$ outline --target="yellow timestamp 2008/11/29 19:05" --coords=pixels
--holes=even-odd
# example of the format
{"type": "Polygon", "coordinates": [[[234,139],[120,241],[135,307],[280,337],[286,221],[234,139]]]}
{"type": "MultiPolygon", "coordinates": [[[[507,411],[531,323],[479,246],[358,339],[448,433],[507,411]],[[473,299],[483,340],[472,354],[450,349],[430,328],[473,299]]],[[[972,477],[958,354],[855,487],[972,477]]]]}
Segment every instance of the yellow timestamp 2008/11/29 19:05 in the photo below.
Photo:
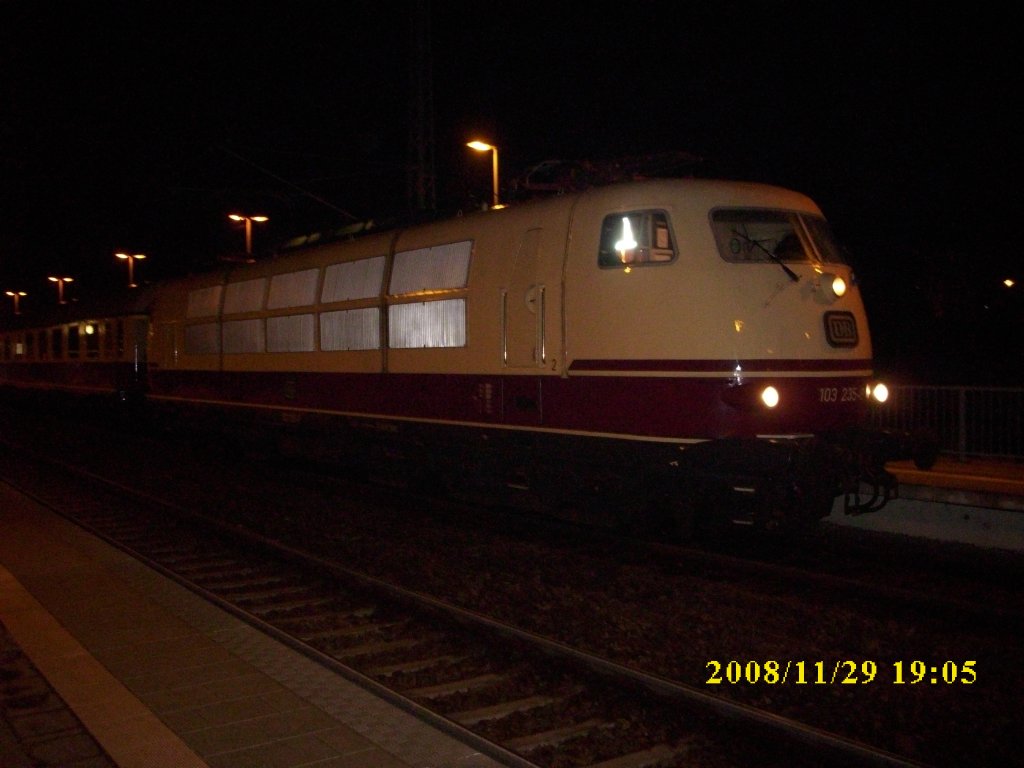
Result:
{"type": "Polygon", "coordinates": [[[801,661],[755,660],[742,661],[732,660],[728,661],[710,660],[705,665],[709,673],[705,683],[709,685],[736,684],[799,685],[864,684],[887,681],[895,685],[938,684],[955,685],[973,685],[977,680],[976,661],[969,660],[958,662],[949,660],[932,663],[919,660],[899,661],[883,664],[870,660],[801,661]],[[891,675],[879,674],[884,670],[891,670],[891,675]]]}

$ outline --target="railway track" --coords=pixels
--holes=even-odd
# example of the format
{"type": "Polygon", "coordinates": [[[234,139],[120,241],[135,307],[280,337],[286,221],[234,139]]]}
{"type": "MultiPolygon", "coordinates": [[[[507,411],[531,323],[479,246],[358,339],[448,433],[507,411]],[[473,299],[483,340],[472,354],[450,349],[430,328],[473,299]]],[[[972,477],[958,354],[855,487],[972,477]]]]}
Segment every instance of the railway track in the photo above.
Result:
{"type": "Polygon", "coordinates": [[[753,707],[712,696],[702,690],[631,669],[610,660],[352,570],[238,526],[129,489],[73,467],[61,467],[65,482],[53,484],[53,472],[21,455],[16,484],[48,506],[288,644],[509,766],[605,766],[609,768],[756,765],[915,765],[889,753],[753,707]]]}

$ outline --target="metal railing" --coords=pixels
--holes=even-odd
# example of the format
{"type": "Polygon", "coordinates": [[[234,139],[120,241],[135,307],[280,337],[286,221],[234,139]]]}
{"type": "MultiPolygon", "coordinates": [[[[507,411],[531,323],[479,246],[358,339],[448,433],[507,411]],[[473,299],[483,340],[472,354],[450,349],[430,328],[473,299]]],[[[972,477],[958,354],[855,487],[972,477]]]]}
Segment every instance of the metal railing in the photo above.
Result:
{"type": "Polygon", "coordinates": [[[938,439],[940,451],[963,460],[969,457],[1024,459],[1024,388],[1012,388],[961,386],[932,386],[900,385],[892,388],[889,401],[885,407],[874,409],[871,418],[872,425],[879,428],[929,432],[938,439]]]}

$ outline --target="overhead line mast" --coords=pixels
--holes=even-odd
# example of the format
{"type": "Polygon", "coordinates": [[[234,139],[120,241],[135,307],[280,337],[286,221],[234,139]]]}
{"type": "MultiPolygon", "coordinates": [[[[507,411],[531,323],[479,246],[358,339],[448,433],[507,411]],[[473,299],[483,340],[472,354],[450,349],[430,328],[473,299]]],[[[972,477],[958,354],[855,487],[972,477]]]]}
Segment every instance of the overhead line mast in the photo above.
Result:
{"type": "Polygon", "coordinates": [[[409,165],[408,174],[408,204],[411,212],[427,212],[436,210],[436,184],[433,93],[430,10],[429,0],[417,0],[411,22],[409,165]]]}

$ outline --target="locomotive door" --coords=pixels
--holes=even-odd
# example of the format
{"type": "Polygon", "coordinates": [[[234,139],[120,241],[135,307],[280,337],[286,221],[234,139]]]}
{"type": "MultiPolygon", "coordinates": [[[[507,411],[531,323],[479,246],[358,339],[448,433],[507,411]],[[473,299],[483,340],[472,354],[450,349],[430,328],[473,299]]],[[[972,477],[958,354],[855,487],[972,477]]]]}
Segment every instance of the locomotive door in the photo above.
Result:
{"type": "Polygon", "coordinates": [[[538,248],[541,229],[526,230],[516,254],[510,284],[503,297],[503,363],[508,368],[535,368],[544,365],[546,356],[544,332],[545,286],[538,281],[538,248]]]}
{"type": "MultiPolygon", "coordinates": [[[[537,370],[545,364],[545,286],[538,279],[538,251],[541,229],[530,229],[525,232],[515,256],[510,283],[502,296],[502,345],[503,363],[506,369],[516,369],[524,373],[537,370]]],[[[502,397],[504,419],[507,423],[524,424],[540,424],[542,420],[541,379],[538,375],[503,376],[502,397]]]]}

